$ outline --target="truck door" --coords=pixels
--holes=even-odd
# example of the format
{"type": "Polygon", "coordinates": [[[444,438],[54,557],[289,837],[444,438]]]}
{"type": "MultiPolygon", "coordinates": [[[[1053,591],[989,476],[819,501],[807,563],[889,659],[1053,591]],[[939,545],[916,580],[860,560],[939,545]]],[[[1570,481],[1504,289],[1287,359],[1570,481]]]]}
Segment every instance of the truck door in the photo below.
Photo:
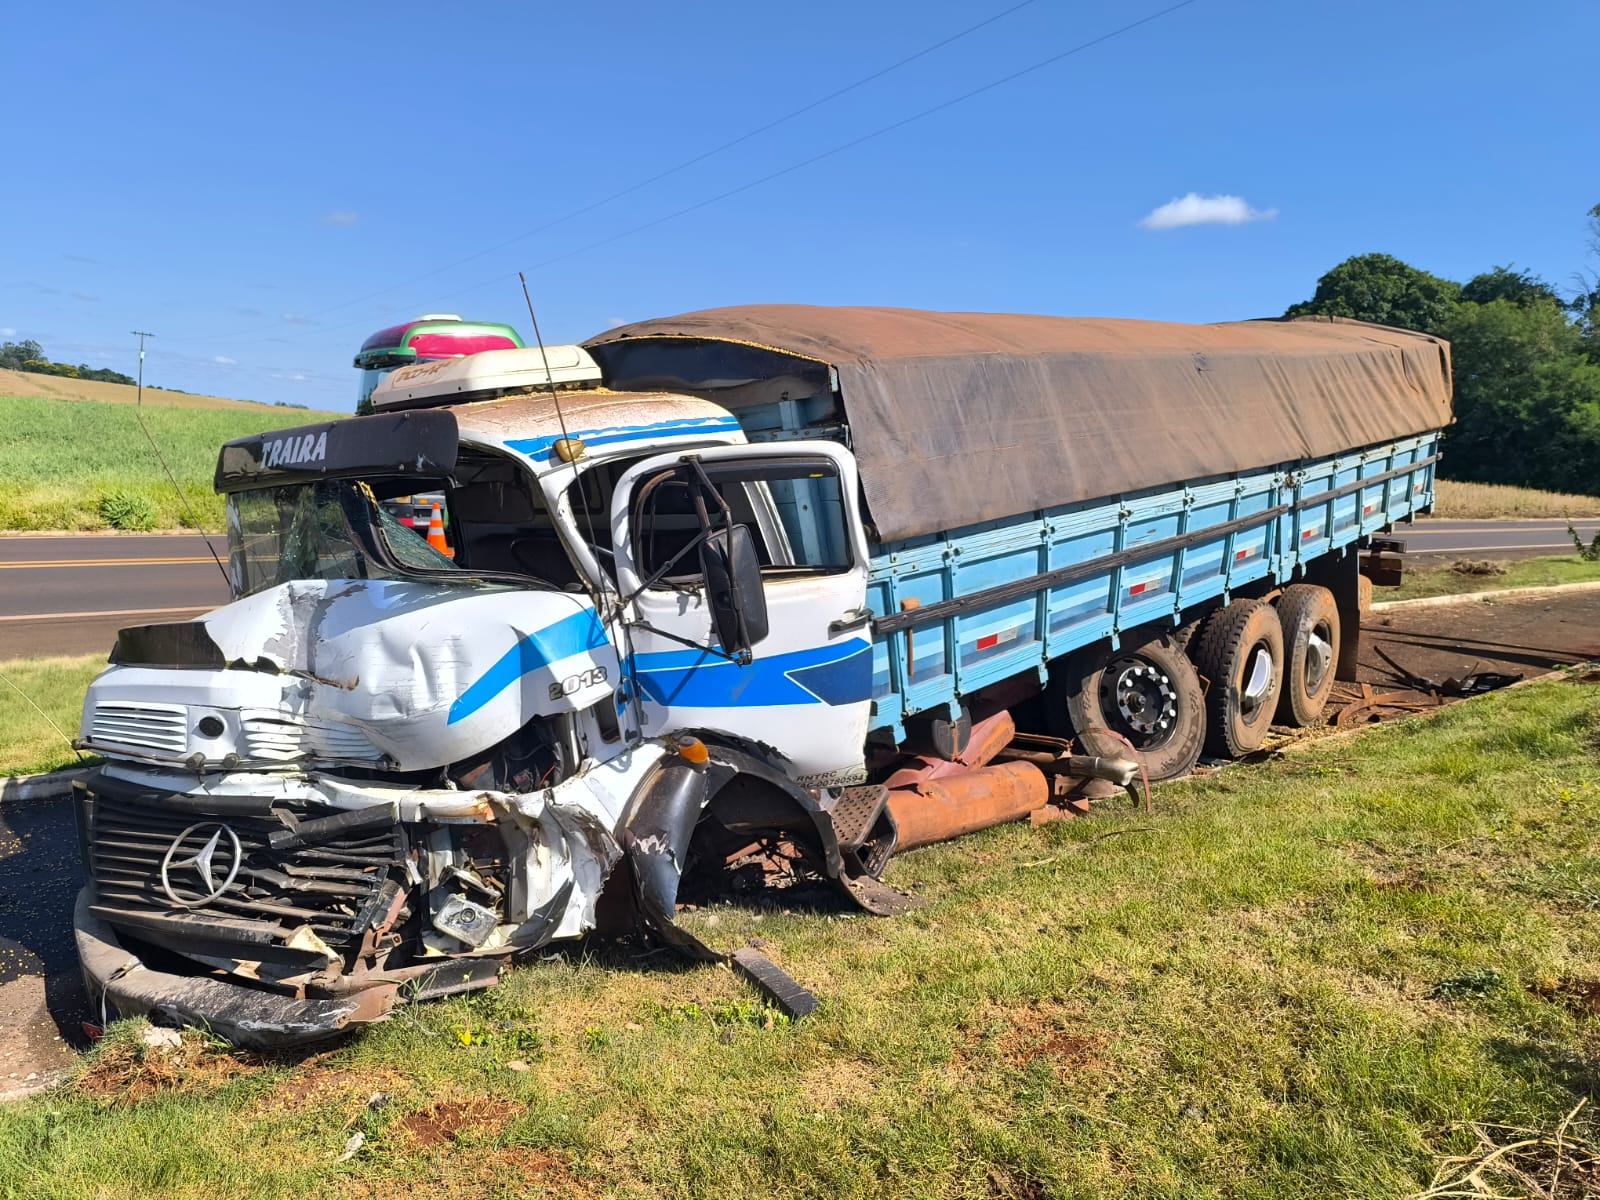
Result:
{"type": "Polygon", "coordinates": [[[630,468],[617,483],[611,517],[619,586],[628,605],[633,686],[642,704],[646,736],[684,731],[726,732],[776,749],[793,778],[815,787],[861,781],[870,703],[872,654],[866,608],[867,547],[858,509],[856,465],[848,450],[827,442],[793,442],[777,445],[719,447],[660,455],[630,468]],[[742,525],[759,565],[759,592],[765,608],[765,629],[750,629],[748,661],[720,638],[706,579],[707,512],[719,537],[742,525]]]}

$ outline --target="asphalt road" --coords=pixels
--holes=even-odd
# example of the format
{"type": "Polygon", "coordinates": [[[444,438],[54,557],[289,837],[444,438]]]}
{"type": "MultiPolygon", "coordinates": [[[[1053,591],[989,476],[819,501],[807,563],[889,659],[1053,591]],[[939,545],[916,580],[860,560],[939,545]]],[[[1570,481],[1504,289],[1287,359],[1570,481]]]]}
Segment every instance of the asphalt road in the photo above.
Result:
{"type": "MultiPolygon", "coordinates": [[[[1411,525],[1398,525],[1392,536],[1405,541],[1408,561],[1418,562],[1467,557],[1482,559],[1524,558],[1570,553],[1574,550],[1565,519],[1499,521],[1477,520],[1438,520],[1423,518],[1411,525]]],[[[1587,543],[1600,529],[1600,519],[1575,519],[1572,523],[1587,543]]]]}
{"type": "MultiPolygon", "coordinates": [[[[108,651],[120,627],[188,618],[227,602],[229,592],[224,578],[199,535],[84,535],[80,536],[0,537],[0,661],[27,657],[108,651]]],[[[225,538],[211,539],[226,563],[225,538]]]]}

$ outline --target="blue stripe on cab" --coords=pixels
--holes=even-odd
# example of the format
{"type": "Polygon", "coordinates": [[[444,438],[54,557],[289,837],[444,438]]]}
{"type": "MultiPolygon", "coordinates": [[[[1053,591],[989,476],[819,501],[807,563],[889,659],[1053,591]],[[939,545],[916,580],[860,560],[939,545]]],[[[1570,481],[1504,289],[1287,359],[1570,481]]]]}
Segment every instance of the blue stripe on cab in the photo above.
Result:
{"type": "Polygon", "coordinates": [[[791,706],[820,704],[841,705],[869,700],[872,681],[871,644],[859,638],[847,642],[757,658],[747,667],[697,650],[637,655],[637,680],[642,691],[656,704],[696,708],[791,706]]]}
{"type": "MultiPolygon", "coordinates": [[[[570,437],[591,446],[639,440],[657,436],[685,436],[695,434],[720,434],[740,431],[738,420],[731,417],[687,418],[653,423],[649,425],[628,427],[616,427],[572,432],[570,437]]],[[[510,440],[505,444],[510,448],[529,457],[541,457],[549,454],[556,442],[569,435],[555,434],[536,438],[510,440]]]]}
{"type": "Polygon", "coordinates": [[[608,640],[593,609],[584,609],[536,632],[522,635],[516,644],[467,689],[451,707],[447,723],[452,725],[472,715],[527,674],[565,658],[608,645],[608,640]]]}

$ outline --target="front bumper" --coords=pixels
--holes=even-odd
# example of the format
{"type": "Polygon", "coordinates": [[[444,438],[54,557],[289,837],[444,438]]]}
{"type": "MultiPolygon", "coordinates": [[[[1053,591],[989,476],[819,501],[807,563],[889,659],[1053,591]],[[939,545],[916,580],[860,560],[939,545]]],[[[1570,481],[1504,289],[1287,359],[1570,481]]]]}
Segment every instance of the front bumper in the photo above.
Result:
{"type": "Polygon", "coordinates": [[[112,928],[91,913],[88,887],[78,894],[74,915],[74,935],[91,1009],[125,1017],[144,1016],[161,1024],[190,1025],[206,1029],[239,1047],[275,1050],[335,1037],[352,1027],[383,1019],[398,1001],[398,988],[378,987],[348,997],[300,1000],[210,978],[172,974],[150,968],[120,942],[112,928]]]}

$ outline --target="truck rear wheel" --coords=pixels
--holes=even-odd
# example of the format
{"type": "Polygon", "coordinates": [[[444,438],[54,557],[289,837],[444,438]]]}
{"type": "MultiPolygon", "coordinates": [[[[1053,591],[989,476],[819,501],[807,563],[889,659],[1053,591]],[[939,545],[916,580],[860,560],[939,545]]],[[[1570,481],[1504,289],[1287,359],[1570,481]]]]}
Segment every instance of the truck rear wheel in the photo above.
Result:
{"type": "Polygon", "coordinates": [[[1075,736],[1091,740],[1083,747],[1093,753],[1114,754],[1125,747],[1111,739],[1093,740],[1094,731],[1107,731],[1127,738],[1150,780],[1172,779],[1186,774],[1197,761],[1205,736],[1204,699],[1195,669],[1167,633],[1139,642],[1129,641],[1116,651],[1085,649],[1070,656],[1052,679],[1052,690],[1057,694],[1075,736]]]}
{"type": "Polygon", "coordinates": [[[1275,609],[1261,600],[1238,600],[1209,615],[1190,644],[1190,653],[1199,672],[1209,681],[1205,704],[1207,723],[1206,750],[1221,757],[1240,757],[1257,749],[1264,741],[1276,711],[1283,678],[1283,632],[1275,609]]]}
{"type": "Polygon", "coordinates": [[[1285,588],[1276,605],[1284,640],[1285,656],[1282,692],[1278,708],[1278,720],[1297,727],[1307,727],[1319,722],[1333,686],[1340,649],[1340,620],[1334,597],[1328,589],[1316,585],[1296,584],[1285,588]]]}

